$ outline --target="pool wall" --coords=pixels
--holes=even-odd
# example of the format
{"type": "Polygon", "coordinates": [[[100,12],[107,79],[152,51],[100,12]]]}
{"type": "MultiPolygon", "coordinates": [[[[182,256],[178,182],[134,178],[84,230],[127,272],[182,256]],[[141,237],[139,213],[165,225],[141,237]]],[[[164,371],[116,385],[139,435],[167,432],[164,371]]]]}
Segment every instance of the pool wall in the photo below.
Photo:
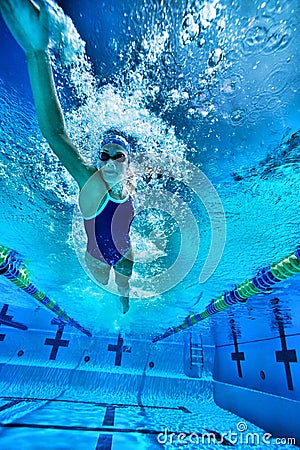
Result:
{"type": "Polygon", "coordinates": [[[202,352],[204,356],[199,365],[195,359],[190,360],[190,342],[200,341],[187,334],[154,345],[150,341],[129,337],[119,334],[96,335],[90,338],[70,327],[63,327],[51,313],[41,307],[30,309],[6,305],[2,305],[2,317],[28,327],[25,331],[2,324],[0,328],[0,384],[2,396],[11,399],[21,398],[50,399],[54,398],[99,401],[114,403],[122,398],[122,402],[165,406],[177,404],[182,407],[189,403],[212,398],[212,371],[214,346],[202,346],[202,352]]]}
{"type": "Polygon", "coordinates": [[[299,425],[300,409],[300,375],[299,354],[300,334],[299,311],[299,290],[297,286],[299,276],[295,276],[289,283],[288,290],[282,290],[279,295],[272,294],[254,297],[238,309],[233,308],[230,312],[224,315],[224,325],[223,330],[219,330],[216,336],[216,348],[213,374],[214,382],[213,391],[216,404],[248,420],[269,432],[274,436],[295,437],[299,446],[300,442],[300,429],[299,425]]]}

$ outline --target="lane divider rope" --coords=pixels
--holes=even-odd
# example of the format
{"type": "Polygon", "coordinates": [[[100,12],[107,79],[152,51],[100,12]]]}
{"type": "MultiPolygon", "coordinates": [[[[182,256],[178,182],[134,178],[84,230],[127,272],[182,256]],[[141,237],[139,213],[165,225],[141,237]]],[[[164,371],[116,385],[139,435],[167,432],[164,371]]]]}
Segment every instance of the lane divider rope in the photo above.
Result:
{"type": "Polygon", "coordinates": [[[269,290],[272,286],[300,272],[300,245],[294,253],[273,264],[258,271],[257,275],[237,285],[230,291],[226,291],[215,299],[212,300],[201,313],[193,313],[186,317],[180,325],[168,328],[165,332],[155,337],[152,341],[154,343],[166,338],[174,334],[184,330],[217,313],[225,310],[237,303],[244,303],[250,297],[260,293],[264,293],[269,290]]]}
{"type": "Polygon", "coordinates": [[[10,248],[0,245],[0,275],[2,275],[19,288],[49,309],[61,319],[66,324],[74,327],[86,335],[90,337],[92,336],[91,332],[86,329],[71,317],[53,300],[52,300],[44,293],[31,283],[28,270],[24,263],[20,254],[16,251],[10,248]]]}

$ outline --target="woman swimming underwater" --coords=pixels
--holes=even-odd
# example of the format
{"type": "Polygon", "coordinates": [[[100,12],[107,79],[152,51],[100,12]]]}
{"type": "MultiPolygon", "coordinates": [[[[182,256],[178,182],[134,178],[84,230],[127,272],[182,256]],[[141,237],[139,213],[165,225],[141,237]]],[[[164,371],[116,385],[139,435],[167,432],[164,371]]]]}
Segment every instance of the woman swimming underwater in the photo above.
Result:
{"type": "Polygon", "coordinates": [[[39,7],[30,0],[0,0],[0,8],[2,15],[12,34],[25,52],[36,111],[41,132],[54,152],[78,184],[80,190],[79,203],[84,220],[85,228],[88,239],[86,255],[86,263],[96,281],[102,285],[107,285],[111,269],[114,269],[115,279],[124,313],[129,310],[129,281],[132,273],[133,257],[129,234],[130,226],[134,216],[133,204],[126,180],[129,175],[129,157],[130,145],[124,137],[115,133],[108,133],[101,144],[97,159],[96,165],[89,164],[81,155],[68,136],[65,127],[63,113],[57,95],[48,52],[49,36],[49,15],[45,0],[39,1],[39,7]]]}

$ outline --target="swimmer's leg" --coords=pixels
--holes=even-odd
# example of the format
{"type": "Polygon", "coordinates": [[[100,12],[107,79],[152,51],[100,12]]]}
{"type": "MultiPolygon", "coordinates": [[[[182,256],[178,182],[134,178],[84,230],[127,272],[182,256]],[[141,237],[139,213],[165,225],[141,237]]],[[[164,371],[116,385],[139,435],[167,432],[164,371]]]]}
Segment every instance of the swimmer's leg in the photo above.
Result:
{"type": "Polygon", "coordinates": [[[130,251],[114,266],[115,276],[115,281],[117,285],[120,296],[120,300],[123,306],[123,314],[127,313],[129,309],[129,281],[131,277],[132,273],[133,264],[132,257],[132,252],[130,251]]]}
{"type": "Polygon", "coordinates": [[[103,262],[91,256],[87,251],[85,255],[85,260],[88,268],[97,282],[98,283],[102,285],[106,285],[108,284],[111,267],[103,262]]]}

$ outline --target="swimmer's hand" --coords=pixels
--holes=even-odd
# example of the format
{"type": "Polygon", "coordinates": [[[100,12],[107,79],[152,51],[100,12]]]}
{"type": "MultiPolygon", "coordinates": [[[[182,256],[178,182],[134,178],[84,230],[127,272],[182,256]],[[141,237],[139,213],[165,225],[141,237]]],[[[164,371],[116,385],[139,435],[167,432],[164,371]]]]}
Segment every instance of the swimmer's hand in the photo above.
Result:
{"type": "Polygon", "coordinates": [[[0,0],[0,11],[8,27],[15,38],[26,54],[46,50],[49,42],[49,14],[45,0],[39,0],[39,7],[32,0],[0,0]]]}

